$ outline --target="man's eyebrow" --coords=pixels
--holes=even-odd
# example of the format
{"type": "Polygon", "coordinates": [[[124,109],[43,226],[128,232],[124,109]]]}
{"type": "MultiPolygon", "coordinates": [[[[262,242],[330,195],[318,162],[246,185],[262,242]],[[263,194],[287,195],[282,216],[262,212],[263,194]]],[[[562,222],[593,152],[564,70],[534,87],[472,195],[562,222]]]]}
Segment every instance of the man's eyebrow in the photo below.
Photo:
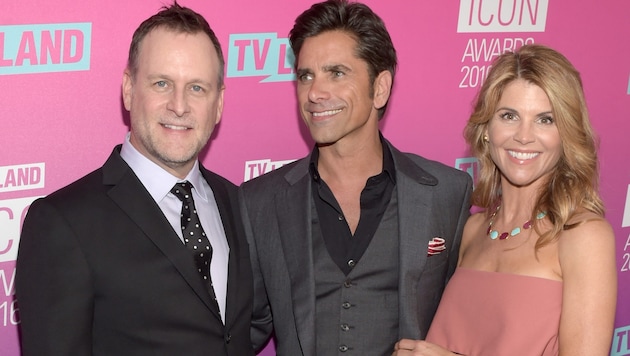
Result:
{"type": "Polygon", "coordinates": [[[296,74],[298,77],[306,74],[313,73],[311,72],[313,71],[308,68],[299,68],[296,70],[296,74]]]}
{"type": "Polygon", "coordinates": [[[348,72],[352,71],[351,68],[345,65],[341,64],[333,64],[329,65],[325,65],[323,68],[324,71],[329,72],[335,72],[337,71],[348,72]]]}

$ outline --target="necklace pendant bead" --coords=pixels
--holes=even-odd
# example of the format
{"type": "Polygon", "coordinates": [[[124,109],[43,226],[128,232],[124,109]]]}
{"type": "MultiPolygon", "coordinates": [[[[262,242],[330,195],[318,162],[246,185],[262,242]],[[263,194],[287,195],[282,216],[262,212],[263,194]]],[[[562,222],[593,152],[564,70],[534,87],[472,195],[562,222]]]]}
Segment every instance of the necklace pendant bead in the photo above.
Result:
{"type": "MultiPolygon", "coordinates": [[[[494,220],[500,207],[499,204],[494,212],[490,217],[490,219],[487,230],[487,235],[493,240],[497,239],[502,240],[515,236],[519,234],[524,230],[530,229],[533,225],[533,221],[529,220],[524,223],[522,227],[516,227],[509,232],[500,233],[496,230],[492,230],[494,220]]],[[[537,214],[536,217],[537,220],[541,220],[547,215],[547,211],[542,211],[537,214]]]]}

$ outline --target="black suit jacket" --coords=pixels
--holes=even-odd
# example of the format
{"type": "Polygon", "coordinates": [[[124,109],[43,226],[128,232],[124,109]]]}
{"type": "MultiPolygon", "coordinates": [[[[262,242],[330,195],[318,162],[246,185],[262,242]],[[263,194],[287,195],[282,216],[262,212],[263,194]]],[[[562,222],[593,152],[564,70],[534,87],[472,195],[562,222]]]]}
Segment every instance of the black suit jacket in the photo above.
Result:
{"type": "Polygon", "coordinates": [[[244,237],[238,208],[236,187],[225,179],[203,168],[202,173],[214,193],[230,248],[226,316],[225,327],[221,321],[217,304],[209,295],[195,269],[190,255],[155,202],[133,172],[120,156],[118,145],[103,167],[64,188],[32,203],[24,222],[17,260],[16,293],[20,310],[22,351],[24,356],[40,355],[253,355],[249,333],[252,299],[252,286],[248,247],[244,237]]]}

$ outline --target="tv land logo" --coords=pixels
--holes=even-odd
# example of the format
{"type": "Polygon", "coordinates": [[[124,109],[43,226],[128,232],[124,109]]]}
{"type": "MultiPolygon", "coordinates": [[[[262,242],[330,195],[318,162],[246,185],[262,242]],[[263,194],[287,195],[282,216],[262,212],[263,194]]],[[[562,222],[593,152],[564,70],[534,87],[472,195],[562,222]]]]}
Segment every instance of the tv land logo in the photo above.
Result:
{"type": "Polygon", "coordinates": [[[549,0],[460,0],[460,3],[457,33],[505,32],[545,32],[547,13],[549,0]]]}
{"type": "Polygon", "coordinates": [[[456,159],[455,164],[455,168],[456,168],[469,174],[473,180],[473,184],[475,183],[478,175],[479,165],[477,158],[471,157],[464,158],[460,158],[456,159]]]}
{"type": "Polygon", "coordinates": [[[35,73],[74,71],[90,70],[91,32],[91,23],[59,23],[57,24],[43,24],[21,25],[0,26],[0,75],[24,74],[35,73]]]}
{"type": "Polygon", "coordinates": [[[247,181],[281,167],[287,164],[294,162],[295,160],[272,161],[271,159],[263,159],[261,160],[246,161],[245,164],[244,181],[247,181]]]}
{"type": "Polygon", "coordinates": [[[293,69],[294,57],[289,43],[288,38],[278,38],[277,33],[249,33],[247,34],[230,34],[229,39],[227,65],[227,77],[266,77],[260,82],[274,82],[291,81],[295,80],[295,74],[293,69]]]}
{"type": "Polygon", "coordinates": [[[622,327],[615,329],[613,336],[613,341],[610,356],[625,356],[630,355],[630,325],[622,327]]]}
{"type": "Polygon", "coordinates": [[[17,165],[7,166],[0,166],[0,193],[6,192],[44,188],[45,178],[45,163],[37,163],[17,165]]]}

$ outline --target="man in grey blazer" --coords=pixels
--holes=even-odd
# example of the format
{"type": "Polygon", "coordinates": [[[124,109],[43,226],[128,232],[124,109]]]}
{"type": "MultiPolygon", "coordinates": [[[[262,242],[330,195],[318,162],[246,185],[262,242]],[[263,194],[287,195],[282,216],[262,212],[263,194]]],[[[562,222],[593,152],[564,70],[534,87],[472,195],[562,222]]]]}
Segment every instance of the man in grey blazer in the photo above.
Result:
{"type": "Polygon", "coordinates": [[[175,355],[198,356],[213,355],[236,356],[253,355],[250,339],[252,283],[249,253],[240,216],[237,186],[200,165],[198,155],[221,118],[224,92],[223,75],[224,61],[217,37],[201,15],[176,3],[144,21],[135,32],[131,43],[128,64],[123,76],[122,94],[125,107],[130,113],[131,129],[123,144],[116,147],[102,167],[73,183],[32,204],[24,222],[17,260],[16,290],[21,319],[21,343],[23,356],[114,355],[175,355]]]}
{"type": "Polygon", "coordinates": [[[389,35],[381,19],[363,4],[337,0],[331,0],[313,5],[298,17],[290,34],[290,42],[296,58],[297,92],[300,112],[316,144],[309,156],[241,185],[241,205],[254,273],[254,308],[252,334],[254,347],[261,348],[274,329],[277,355],[386,355],[392,353],[395,342],[401,338],[423,339],[426,334],[446,283],[456,266],[462,230],[469,213],[469,197],[473,185],[468,174],[412,154],[401,153],[379,133],[378,123],[384,112],[390,95],[396,67],[396,53],[389,35]]]}

